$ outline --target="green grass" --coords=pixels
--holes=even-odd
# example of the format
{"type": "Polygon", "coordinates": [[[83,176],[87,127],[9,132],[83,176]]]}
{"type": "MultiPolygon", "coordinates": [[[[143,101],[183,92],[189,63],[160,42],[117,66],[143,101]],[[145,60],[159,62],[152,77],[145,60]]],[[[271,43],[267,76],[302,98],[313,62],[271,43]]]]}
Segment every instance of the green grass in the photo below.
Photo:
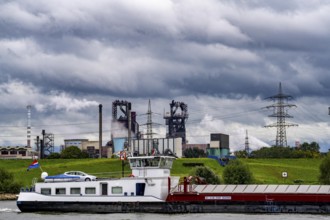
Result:
{"type": "MultiPolygon", "coordinates": [[[[37,178],[41,180],[40,178],[42,171],[46,172],[50,175],[54,175],[63,173],[66,171],[74,170],[78,170],[83,171],[90,174],[94,174],[99,177],[120,177],[122,174],[121,161],[118,159],[76,159],[78,160],[70,159],[55,159],[53,160],[40,160],[38,161],[41,167],[41,169],[38,168],[27,171],[28,166],[31,164],[32,160],[0,160],[0,168],[4,168],[9,171],[13,173],[16,180],[27,186],[31,185],[33,178],[37,178]]],[[[131,172],[127,163],[126,164],[124,170],[127,177],[131,172]]]]}
{"type": "Polygon", "coordinates": [[[302,180],[304,184],[318,184],[319,168],[320,164],[322,160],[320,159],[242,159],[243,162],[247,163],[255,178],[257,183],[264,184],[276,184],[274,183],[283,184],[293,184],[295,180],[302,180]],[[282,178],[282,172],[288,172],[288,178],[282,178]]]}
{"type": "MultiPolygon", "coordinates": [[[[303,180],[302,184],[318,184],[319,168],[322,159],[240,159],[248,165],[254,176],[256,184],[294,184],[294,180],[303,180]],[[282,172],[288,172],[288,178],[282,178],[282,172]]],[[[71,170],[79,170],[90,174],[94,174],[99,177],[121,177],[121,161],[118,159],[80,159],[76,160],[70,159],[55,159],[53,160],[39,160],[42,170],[47,172],[50,175],[56,175],[71,170]]],[[[33,177],[37,177],[40,181],[41,169],[32,169],[27,172],[27,168],[32,161],[30,160],[0,160],[0,168],[4,168],[13,173],[16,180],[27,186],[31,185],[33,177]]],[[[202,163],[206,166],[211,168],[215,173],[221,177],[224,168],[218,164],[216,160],[205,158],[189,158],[181,159],[183,158],[175,160],[171,174],[174,176],[179,176],[181,177],[188,176],[193,167],[185,166],[182,163],[202,163]]],[[[125,176],[127,176],[131,173],[128,164],[125,165],[125,176]]]]}
{"type": "Polygon", "coordinates": [[[189,173],[193,168],[194,167],[187,167],[182,164],[184,163],[203,163],[205,167],[206,166],[212,169],[217,175],[221,176],[224,168],[223,167],[219,165],[217,161],[213,159],[203,158],[184,158],[179,159],[176,159],[174,162],[173,168],[171,171],[171,175],[183,177],[188,175],[189,173]]]}

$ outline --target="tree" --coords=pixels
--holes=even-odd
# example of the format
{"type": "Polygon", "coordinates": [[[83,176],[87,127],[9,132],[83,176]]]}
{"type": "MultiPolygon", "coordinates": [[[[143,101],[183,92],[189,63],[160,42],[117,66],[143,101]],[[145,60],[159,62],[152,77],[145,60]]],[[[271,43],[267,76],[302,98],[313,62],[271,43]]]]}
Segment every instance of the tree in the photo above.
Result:
{"type": "Polygon", "coordinates": [[[220,178],[208,167],[200,166],[195,168],[188,174],[191,176],[196,177],[203,178],[207,184],[219,184],[220,182],[220,178]]]}
{"type": "Polygon", "coordinates": [[[301,146],[301,150],[305,151],[309,151],[317,153],[319,153],[320,148],[318,143],[314,142],[312,142],[309,144],[306,142],[304,142],[301,146]]]}
{"type": "Polygon", "coordinates": [[[319,168],[320,170],[319,182],[322,184],[330,184],[330,155],[328,152],[328,154],[322,161],[319,168]]]}
{"type": "Polygon", "coordinates": [[[320,152],[320,148],[319,144],[315,142],[311,142],[310,145],[310,150],[313,152],[319,153],[320,152]]]}
{"type": "Polygon", "coordinates": [[[51,153],[51,154],[47,156],[47,159],[57,159],[61,158],[61,154],[56,152],[55,153],[51,153]]]}
{"type": "Polygon", "coordinates": [[[249,184],[253,182],[253,175],[251,171],[249,170],[248,166],[242,163],[241,161],[237,160],[231,160],[225,168],[223,172],[223,179],[226,184],[249,184]]]}
{"type": "Polygon", "coordinates": [[[234,154],[237,158],[247,158],[248,156],[247,152],[245,150],[241,150],[239,151],[235,151],[234,154]]]}
{"type": "Polygon", "coordinates": [[[70,146],[66,148],[61,152],[61,158],[64,159],[73,159],[88,158],[88,154],[82,152],[78,147],[74,146],[70,146]]]}
{"type": "Polygon", "coordinates": [[[307,142],[303,142],[300,146],[300,148],[302,151],[306,151],[309,150],[309,146],[310,146],[307,142]]]}
{"type": "Polygon", "coordinates": [[[22,184],[20,183],[15,182],[13,174],[9,172],[2,168],[0,168],[0,193],[17,193],[19,192],[21,187],[22,187],[22,184]]]}
{"type": "Polygon", "coordinates": [[[183,151],[183,155],[187,158],[195,158],[206,157],[206,155],[203,149],[199,149],[198,147],[194,147],[192,148],[188,148],[183,151]]]}

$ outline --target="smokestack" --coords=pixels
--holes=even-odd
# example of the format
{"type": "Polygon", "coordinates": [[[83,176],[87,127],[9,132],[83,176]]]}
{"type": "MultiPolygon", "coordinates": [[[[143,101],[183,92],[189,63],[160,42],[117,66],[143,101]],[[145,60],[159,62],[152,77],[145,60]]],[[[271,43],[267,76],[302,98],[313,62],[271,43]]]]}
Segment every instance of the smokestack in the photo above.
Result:
{"type": "Polygon", "coordinates": [[[43,154],[44,148],[44,144],[43,140],[40,140],[40,159],[44,159],[44,152],[43,154]]]}
{"type": "Polygon", "coordinates": [[[43,159],[44,159],[44,148],[45,146],[44,147],[45,141],[44,143],[45,137],[45,133],[46,135],[45,130],[42,130],[42,140],[40,140],[40,158],[43,159]]]}
{"type": "Polygon", "coordinates": [[[102,104],[99,104],[99,158],[103,157],[102,156],[102,104]]]}
{"type": "Polygon", "coordinates": [[[131,128],[132,130],[131,125],[131,103],[128,103],[128,109],[127,113],[128,117],[128,152],[132,152],[131,145],[131,128]]]}
{"type": "Polygon", "coordinates": [[[39,140],[39,136],[37,136],[36,139],[36,145],[37,149],[36,150],[38,153],[38,159],[42,158],[41,157],[40,150],[39,140]]]}
{"type": "Polygon", "coordinates": [[[31,105],[28,105],[27,108],[27,147],[31,147],[31,105]]]}

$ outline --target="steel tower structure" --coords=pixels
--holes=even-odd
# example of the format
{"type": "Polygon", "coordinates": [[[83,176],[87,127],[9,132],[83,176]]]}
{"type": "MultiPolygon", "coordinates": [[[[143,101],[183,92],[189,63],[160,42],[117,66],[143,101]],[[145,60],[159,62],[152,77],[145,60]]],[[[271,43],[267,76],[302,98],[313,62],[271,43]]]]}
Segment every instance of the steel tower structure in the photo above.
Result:
{"type": "Polygon", "coordinates": [[[182,143],[185,144],[186,142],[186,130],[185,123],[188,118],[188,109],[187,104],[186,104],[182,102],[175,102],[173,99],[170,105],[171,109],[170,112],[165,114],[164,118],[166,121],[166,125],[168,126],[168,130],[166,134],[167,139],[168,138],[172,138],[181,137],[182,139],[182,143]],[[176,112],[180,110],[182,111],[180,112],[176,112]]]}
{"type": "Polygon", "coordinates": [[[153,125],[159,123],[154,123],[152,119],[152,115],[155,114],[151,109],[151,102],[149,98],[148,106],[148,110],[146,114],[144,114],[142,115],[147,115],[147,123],[142,125],[142,126],[146,125],[147,126],[147,130],[146,133],[142,134],[146,136],[148,148],[152,150],[152,151],[156,150],[155,153],[158,153],[158,141],[157,139],[153,139],[153,135],[157,133],[154,133],[153,130],[153,125]]]}
{"type": "Polygon", "coordinates": [[[280,146],[285,147],[287,146],[286,127],[297,126],[299,126],[296,124],[288,123],[287,124],[285,119],[288,118],[293,118],[293,116],[292,116],[287,113],[288,109],[289,108],[296,107],[296,105],[288,103],[288,101],[293,99],[293,97],[289,95],[283,94],[282,89],[281,83],[279,83],[279,90],[278,94],[275,95],[267,98],[266,99],[272,100],[275,104],[271,105],[264,107],[268,109],[273,109],[274,113],[268,116],[271,117],[276,117],[278,122],[270,125],[266,125],[265,127],[275,127],[277,128],[276,141],[276,146],[280,146]]]}
{"type": "Polygon", "coordinates": [[[151,107],[150,98],[149,100],[148,106],[148,110],[147,115],[148,115],[147,124],[147,139],[148,139],[152,140],[153,138],[152,122],[152,114],[151,107]]]}
{"type": "Polygon", "coordinates": [[[132,131],[136,137],[137,134],[138,136],[139,130],[139,125],[136,121],[136,112],[132,111],[131,110],[131,102],[126,101],[122,100],[115,100],[112,104],[112,121],[122,123],[127,129],[132,131]],[[120,110],[120,112],[118,112],[118,107],[120,110]]]}
{"type": "Polygon", "coordinates": [[[250,153],[249,142],[248,135],[248,131],[246,130],[245,145],[246,158],[247,157],[249,157],[250,153]]]}
{"type": "MultiPolygon", "coordinates": [[[[41,140],[40,153],[40,159],[43,159],[49,155],[53,153],[54,153],[54,134],[50,133],[46,133],[46,131],[44,130],[42,130],[42,135],[43,139],[41,140]]],[[[37,138],[38,140],[38,137],[37,138]]]]}

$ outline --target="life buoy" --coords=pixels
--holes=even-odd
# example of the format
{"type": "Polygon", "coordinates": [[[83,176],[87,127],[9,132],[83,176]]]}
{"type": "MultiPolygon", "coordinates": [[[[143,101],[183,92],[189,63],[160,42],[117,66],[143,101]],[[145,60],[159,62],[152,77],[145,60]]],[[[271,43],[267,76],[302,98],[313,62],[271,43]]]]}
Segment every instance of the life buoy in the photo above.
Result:
{"type": "Polygon", "coordinates": [[[129,177],[136,177],[132,174],[130,174],[129,177]]]}

